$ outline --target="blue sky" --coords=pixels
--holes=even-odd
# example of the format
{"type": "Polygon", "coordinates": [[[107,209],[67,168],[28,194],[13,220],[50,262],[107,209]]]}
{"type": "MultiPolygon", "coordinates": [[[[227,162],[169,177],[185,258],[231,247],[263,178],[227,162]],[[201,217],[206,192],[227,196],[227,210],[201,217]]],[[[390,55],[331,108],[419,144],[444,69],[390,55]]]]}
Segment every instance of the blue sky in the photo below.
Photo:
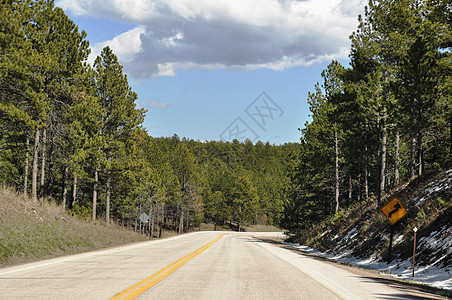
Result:
{"type": "Polygon", "coordinates": [[[348,37],[356,28],[358,15],[364,6],[361,0],[347,1],[316,0],[308,1],[284,0],[217,0],[215,6],[211,0],[200,0],[196,2],[185,0],[137,0],[133,1],[81,0],[61,0],[56,2],[80,28],[87,32],[92,49],[91,62],[106,44],[113,49],[128,76],[130,86],[138,95],[138,106],[148,110],[144,124],[151,136],[170,136],[174,134],[196,140],[229,140],[233,138],[268,141],[273,145],[299,141],[300,135],[299,130],[308,119],[309,111],[306,99],[309,91],[313,91],[315,83],[321,80],[320,73],[332,59],[337,59],[344,65],[348,65],[349,42],[348,37]]]}

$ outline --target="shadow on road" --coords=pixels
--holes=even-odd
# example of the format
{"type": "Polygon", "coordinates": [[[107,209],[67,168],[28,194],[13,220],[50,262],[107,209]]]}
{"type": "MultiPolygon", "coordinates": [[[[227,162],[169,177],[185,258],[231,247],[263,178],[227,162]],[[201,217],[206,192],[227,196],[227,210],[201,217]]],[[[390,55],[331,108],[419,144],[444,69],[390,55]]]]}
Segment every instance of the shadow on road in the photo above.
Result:
{"type": "Polygon", "coordinates": [[[248,237],[248,242],[252,243],[261,242],[270,244],[289,250],[316,260],[324,262],[346,270],[360,277],[364,280],[370,282],[375,282],[389,286],[401,292],[400,294],[386,295],[381,294],[376,296],[381,299],[416,299],[420,300],[427,299],[452,299],[452,294],[447,291],[424,285],[405,281],[391,277],[388,275],[382,274],[375,270],[365,269],[331,260],[301,251],[289,245],[284,244],[282,239],[277,239],[265,237],[248,237]]]}

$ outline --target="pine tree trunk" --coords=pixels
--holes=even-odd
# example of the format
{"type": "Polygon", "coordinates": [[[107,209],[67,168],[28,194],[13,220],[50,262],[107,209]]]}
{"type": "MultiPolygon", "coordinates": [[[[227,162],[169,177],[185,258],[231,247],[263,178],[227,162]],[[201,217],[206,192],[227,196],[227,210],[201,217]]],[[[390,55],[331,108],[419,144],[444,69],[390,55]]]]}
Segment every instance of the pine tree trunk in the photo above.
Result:
{"type": "Polygon", "coordinates": [[[24,197],[27,198],[28,196],[27,192],[28,184],[29,166],[29,148],[30,142],[29,133],[27,130],[26,136],[26,140],[25,159],[24,178],[24,197]]]}
{"type": "Polygon", "coordinates": [[[74,208],[75,205],[77,200],[77,190],[78,178],[76,173],[74,171],[73,184],[72,197],[72,201],[71,208],[74,208]]]}
{"type": "Polygon", "coordinates": [[[423,149],[423,144],[422,146],[423,138],[422,131],[419,131],[418,136],[418,144],[417,142],[418,149],[418,153],[419,171],[419,176],[425,175],[424,174],[424,168],[423,149]]]}
{"type": "Polygon", "coordinates": [[[68,176],[69,170],[67,166],[65,166],[64,170],[63,187],[63,193],[62,198],[63,196],[62,202],[62,206],[64,211],[66,208],[67,198],[68,190],[67,186],[68,176]]]}
{"type": "Polygon", "coordinates": [[[365,191],[365,201],[368,201],[369,197],[369,178],[368,153],[368,147],[369,146],[365,145],[365,153],[366,157],[364,173],[365,191]]]}
{"type": "Polygon", "coordinates": [[[387,143],[387,131],[386,124],[383,125],[382,134],[382,139],[381,158],[381,164],[380,169],[381,173],[380,174],[380,196],[384,195],[385,187],[386,165],[387,143]]]}
{"type": "MultiPolygon", "coordinates": [[[[107,178],[106,187],[106,223],[109,224],[110,224],[110,206],[111,188],[111,167],[109,167],[107,178]]],[[[111,165],[111,157],[108,158],[109,165],[111,165]]]]}
{"type": "Polygon", "coordinates": [[[381,138],[381,126],[380,122],[381,118],[378,112],[377,123],[377,144],[378,142],[377,151],[377,175],[376,173],[377,181],[376,192],[377,196],[376,201],[377,199],[377,207],[381,206],[380,205],[381,199],[381,159],[381,150],[382,150],[380,142],[381,138]]]}
{"type": "Polygon", "coordinates": [[[161,218],[159,228],[159,233],[158,237],[161,238],[162,236],[162,232],[164,224],[165,219],[164,219],[165,203],[162,203],[161,214],[161,218]]]}
{"type": "Polygon", "coordinates": [[[450,146],[449,144],[450,150],[449,148],[450,152],[451,159],[452,157],[452,114],[450,114],[449,122],[450,136],[450,140],[449,142],[450,146]]]}
{"type": "Polygon", "coordinates": [[[352,180],[352,176],[353,175],[349,174],[349,192],[348,199],[349,203],[347,204],[351,204],[352,202],[353,187],[352,180]]]}
{"type": "Polygon", "coordinates": [[[185,223],[185,231],[188,232],[189,228],[189,224],[190,218],[189,214],[190,212],[188,208],[186,212],[185,223]]]}
{"type": "Polygon", "coordinates": [[[414,131],[412,129],[411,134],[411,147],[410,164],[411,180],[413,180],[416,176],[416,136],[414,131]]]}
{"type": "Polygon", "coordinates": [[[44,185],[45,183],[45,175],[46,155],[46,149],[47,131],[45,127],[44,126],[43,133],[42,149],[41,168],[41,173],[40,190],[40,194],[41,198],[44,197],[45,191],[44,185]]]}
{"type": "Polygon", "coordinates": [[[150,233],[150,237],[153,238],[153,236],[155,225],[155,221],[156,207],[155,209],[154,205],[151,205],[150,213],[151,215],[151,224],[150,233]]]}
{"type": "Polygon", "coordinates": [[[336,129],[335,132],[335,212],[336,214],[339,210],[339,156],[338,133],[336,129]]]}
{"type": "Polygon", "coordinates": [[[109,224],[110,224],[110,206],[111,188],[111,175],[109,174],[107,179],[106,186],[106,223],[109,224]]]}
{"type": "Polygon", "coordinates": [[[400,133],[398,128],[396,128],[395,137],[395,167],[394,182],[396,187],[398,187],[400,183],[400,139],[400,133]]]}
{"type": "Polygon", "coordinates": [[[97,211],[96,213],[97,207],[97,201],[98,183],[98,167],[95,167],[94,182],[93,192],[92,217],[93,221],[95,221],[97,217],[97,211]]]}
{"type": "Polygon", "coordinates": [[[38,127],[36,130],[34,148],[33,158],[32,171],[32,196],[33,202],[37,202],[37,187],[38,167],[39,147],[39,146],[40,131],[38,127]]]}
{"type": "Polygon", "coordinates": [[[361,185],[362,179],[362,172],[360,172],[358,178],[358,202],[361,202],[362,196],[362,183],[361,185]]]}
{"type": "Polygon", "coordinates": [[[184,209],[182,206],[181,211],[179,226],[179,234],[183,233],[184,221],[184,209]]]}
{"type": "Polygon", "coordinates": [[[49,154],[48,182],[47,191],[48,195],[53,196],[53,188],[55,179],[54,178],[54,171],[55,151],[55,134],[52,134],[51,142],[50,155],[49,154]]]}
{"type": "Polygon", "coordinates": [[[136,213],[135,216],[135,225],[134,232],[137,232],[138,222],[138,213],[136,213]]]}

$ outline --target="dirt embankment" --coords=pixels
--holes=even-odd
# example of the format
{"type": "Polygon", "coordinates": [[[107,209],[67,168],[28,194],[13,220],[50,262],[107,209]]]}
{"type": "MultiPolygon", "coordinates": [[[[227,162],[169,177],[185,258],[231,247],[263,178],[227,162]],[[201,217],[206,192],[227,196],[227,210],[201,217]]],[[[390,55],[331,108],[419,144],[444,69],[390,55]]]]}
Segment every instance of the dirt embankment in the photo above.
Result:
{"type": "Polygon", "coordinates": [[[348,210],[339,214],[309,230],[303,230],[297,235],[291,238],[291,241],[318,251],[323,255],[341,261],[356,262],[365,267],[378,269],[406,279],[410,278],[413,252],[414,228],[418,228],[417,237],[416,268],[416,278],[433,285],[444,286],[452,288],[452,170],[423,176],[387,194],[384,199],[385,203],[396,197],[406,208],[408,212],[407,216],[393,226],[388,221],[386,217],[374,203],[361,203],[348,210]],[[391,226],[393,231],[393,246],[389,264],[387,263],[391,226]]]}

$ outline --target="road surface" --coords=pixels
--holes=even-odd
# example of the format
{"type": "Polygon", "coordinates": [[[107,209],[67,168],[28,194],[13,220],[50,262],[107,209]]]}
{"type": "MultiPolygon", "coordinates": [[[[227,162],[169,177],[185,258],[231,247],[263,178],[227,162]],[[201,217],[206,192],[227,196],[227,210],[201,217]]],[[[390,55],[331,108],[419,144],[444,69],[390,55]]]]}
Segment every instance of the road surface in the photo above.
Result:
{"type": "Polygon", "coordinates": [[[363,277],[339,267],[263,241],[257,237],[263,238],[277,235],[277,233],[259,233],[197,232],[166,239],[139,243],[126,246],[0,269],[0,299],[250,299],[417,299],[400,290],[368,277],[363,277]]]}

